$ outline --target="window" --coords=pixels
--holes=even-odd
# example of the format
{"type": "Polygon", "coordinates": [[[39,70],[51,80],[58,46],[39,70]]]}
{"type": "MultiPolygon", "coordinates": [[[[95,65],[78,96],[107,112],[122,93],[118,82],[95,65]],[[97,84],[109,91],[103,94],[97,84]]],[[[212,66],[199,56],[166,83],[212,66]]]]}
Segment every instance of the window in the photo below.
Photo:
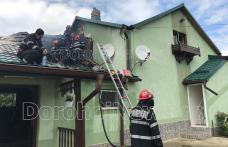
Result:
{"type": "Polygon", "coordinates": [[[15,107],[16,105],[16,93],[0,93],[0,107],[15,107]]]}
{"type": "Polygon", "coordinates": [[[118,95],[116,91],[114,90],[101,90],[99,97],[101,101],[101,106],[104,107],[118,107],[118,95]]]}
{"type": "Polygon", "coordinates": [[[174,40],[174,44],[187,44],[187,41],[186,34],[179,32],[174,30],[173,32],[174,40]]]}

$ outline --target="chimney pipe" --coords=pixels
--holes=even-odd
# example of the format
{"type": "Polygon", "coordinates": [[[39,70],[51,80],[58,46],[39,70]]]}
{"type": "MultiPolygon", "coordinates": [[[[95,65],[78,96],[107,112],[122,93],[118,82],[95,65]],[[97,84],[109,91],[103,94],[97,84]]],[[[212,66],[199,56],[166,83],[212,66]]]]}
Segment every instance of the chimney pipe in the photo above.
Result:
{"type": "Polygon", "coordinates": [[[99,9],[98,11],[98,9],[94,7],[91,14],[91,19],[94,20],[99,20],[100,22],[101,18],[100,15],[101,14],[99,9]]]}

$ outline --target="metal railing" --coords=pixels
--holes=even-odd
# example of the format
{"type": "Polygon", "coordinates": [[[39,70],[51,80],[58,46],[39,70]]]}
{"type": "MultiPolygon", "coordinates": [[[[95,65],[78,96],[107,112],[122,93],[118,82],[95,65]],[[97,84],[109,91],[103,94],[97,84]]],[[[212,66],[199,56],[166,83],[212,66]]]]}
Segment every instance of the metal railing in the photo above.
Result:
{"type": "Polygon", "coordinates": [[[58,127],[59,144],[59,147],[74,147],[74,142],[75,130],[73,129],[65,128],[61,127],[58,127]]]}
{"type": "Polygon", "coordinates": [[[172,45],[172,49],[174,53],[177,52],[183,52],[190,53],[196,55],[200,55],[200,50],[199,46],[198,48],[191,46],[190,46],[186,44],[174,44],[176,45],[172,45]]]}

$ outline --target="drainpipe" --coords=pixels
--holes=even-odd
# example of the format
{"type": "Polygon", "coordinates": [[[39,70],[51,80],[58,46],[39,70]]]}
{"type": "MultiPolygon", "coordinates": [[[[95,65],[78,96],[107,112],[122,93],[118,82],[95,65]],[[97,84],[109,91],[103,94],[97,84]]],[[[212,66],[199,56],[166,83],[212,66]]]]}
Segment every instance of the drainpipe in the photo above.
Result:
{"type": "MultiPolygon", "coordinates": [[[[132,30],[135,28],[132,26],[127,26],[123,24],[121,29],[120,32],[120,36],[125,40],[126,54],[126,59],[127,69],[131,69],[131,56],[130,41],[129,34],[130,30],[132,30]]],[[[122,104],[120,103],[119,107],[120,113],[120,147],[124,147],[125,146],[124,139],[124,133],[125,135],[124,126],[124,113],[122,104]]]]}
{"type": "Polygon", "coordinates": [[[131,51],[130,47],[131,49],[129,34],[130,30],[132,30],[135,28],[132,26],[128,26],[123,24],[120,32],[120,36],[125,40],[126,54],[127,69],[131,69],[131,51]],[[123,36],[124,34],[124,38],[123,36]]]}

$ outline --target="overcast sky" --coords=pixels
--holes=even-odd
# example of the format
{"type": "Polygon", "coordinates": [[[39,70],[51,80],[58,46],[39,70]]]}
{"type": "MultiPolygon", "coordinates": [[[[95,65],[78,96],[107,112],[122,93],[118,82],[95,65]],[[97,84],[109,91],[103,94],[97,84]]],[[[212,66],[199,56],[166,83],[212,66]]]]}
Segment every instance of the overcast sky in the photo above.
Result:
{"type": "Polygon", "coordinates": [[[59,34],[63,33],[65,26],[72,23],[76,15],[83,17],[90,18],[90,14],[93,7],[96,7],[101,10],[102,16],[102,20],[114,22],[122,24],[133,24],[155,15],[179,4],[184,3],[202,27],[219,48],[224,55],[228,55],[228,0],[0,0],[0,36],[14,34],[12,33],[23,31],[32,32],[39,27],[43,28],[47,34],[59,34]]]}

